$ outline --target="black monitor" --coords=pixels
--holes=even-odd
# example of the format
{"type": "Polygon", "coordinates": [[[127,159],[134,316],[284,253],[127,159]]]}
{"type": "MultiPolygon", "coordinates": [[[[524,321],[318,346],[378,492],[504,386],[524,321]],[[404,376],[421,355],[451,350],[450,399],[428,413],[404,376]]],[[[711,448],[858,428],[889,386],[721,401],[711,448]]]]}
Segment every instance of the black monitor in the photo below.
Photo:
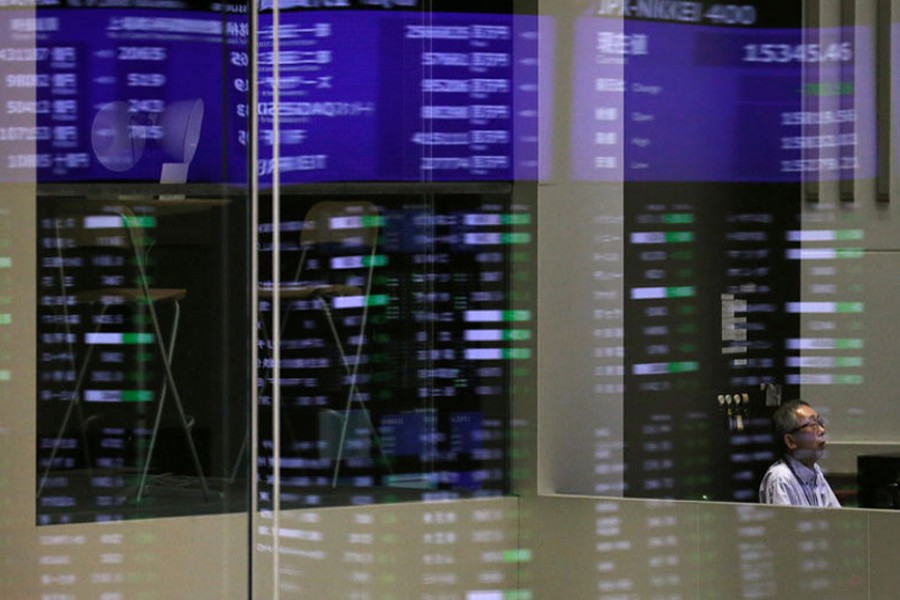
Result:
{"type": "Polygon", "coordinates": [[[885,453],[872,455],[862,455],[857,458],[857,479],[859,490],[859,506],[865,508],[900,508],[900,453],[885,453]]]}

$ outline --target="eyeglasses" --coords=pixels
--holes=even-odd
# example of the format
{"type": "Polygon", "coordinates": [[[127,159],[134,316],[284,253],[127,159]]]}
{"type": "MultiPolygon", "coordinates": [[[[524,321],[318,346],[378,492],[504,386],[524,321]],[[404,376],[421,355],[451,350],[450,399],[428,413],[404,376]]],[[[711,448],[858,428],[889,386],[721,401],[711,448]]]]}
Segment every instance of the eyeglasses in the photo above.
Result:
{"type": "Polygon", "coordinates": [[[820,416],[818,416],[813,419],[803,424],[798,426],[791,430],[786,433],[792,434],[809,427],[817,426],[823,429],[827,428],[826,427],[826,422],[824,418],[820,416]]]}

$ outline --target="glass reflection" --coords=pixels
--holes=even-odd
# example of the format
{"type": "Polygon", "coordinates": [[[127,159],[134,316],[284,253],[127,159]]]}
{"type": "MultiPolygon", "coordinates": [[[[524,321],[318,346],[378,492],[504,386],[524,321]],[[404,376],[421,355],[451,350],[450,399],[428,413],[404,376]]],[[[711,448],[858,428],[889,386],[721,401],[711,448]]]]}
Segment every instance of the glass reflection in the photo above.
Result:
{"type": "Polygon", "coordinates": [[[513,270],[532,261],[534,207],[514,200],[509,180],[537,177],[536,19],[513,17],[509,1],[483,3],[446,3],[425,12],[420,6],[397,6],[385,11],[359,5],[350,10],[311,8],[302,3],[280,4],[277,19],[271,4],[263,3],[260,27],[260,159],[257,166],[263,192],[259,206],[259,361],[260,431],[257,461],[263,508],[503,495],[509,492],[510,391],[533,361],[533,309],[527,296],[513,296],[513,270]]]}
{"type": "MultiPolygon", "coordinates": [[[[510,489],[507,471],[510,385],[532,358],[532,310],[509,294],[512,273],[508,261],[529,261],[532,215],[524,206],[511,205],[502,195],[370,196],[339,197],[317,194],[283,197],[279,224],[281,280],[277,287],[261,278],[260,402],[265,406],[273,402],[272,331],[280,331],[281,471],[282,501],[292,504],[358,503],[403,498],[447,498],[504,494],[510,489]],[[272,323],[274,301],[281,301],[280,321],[272,323]]],[[[264,219],[260,229],[261,277],[271,272],[273,228],[264,219]]],[[[264,424],[259,453],[261,477],[270,481],[273,444],[264,424]]],[[[260,414],[272,423],[267,409],[260,414]]]]}
{"type": "Polygon", "coordinates": [[[299,505],[372,501],[373,488],[391,489],[384,498],[477,496],[507,493],[509,390],[533,358],[530,305],[511,296],[511,264],[529,263],[533,209],[512,201],[509,185],[492,183],[536,174],[535,88],[513,86],[514,74],[536,75],[534,20],[514,22],[505,2],[470,13],[458,8],[423,21],[421,11],[286,11],[276,55],[266,6],[260,23],[260,102],[252,106],[248,24],[238,7],[180,11],[173,8],[83,9],[65,20],[50,10],[38,22],[47,89],[37,88],[51,134],[38,145],[49,159],[40,166],[44,310],[42,387],[38,497],[42,522],[130,518],[172,509],[163,498],[175,487],[199,502],[180,503],[178,512],[231,510],[241,505],[240,487],[247,477],[250,434],[240,434],[246,390],[244,330],[247,204],[220,184],[243,183],[250,137],[246,119],[258,110],[260,159],[255,168],[265,191],[258,207],[260,250],[260,439],[257,464],[265,506],[275,470],[282,468],[283,499],[299,505]],[[353,181],[411,181],[408,191],[364,199],[375,212],[360,214],[359,198],[336,194],[329,183],[353,181]],[[421,186],[440,179],[481,183],[436,194],[421,186]],[[268,410],[274,389],[282,395],[279,437],[268,410]],[[372,39],[395,39],[381,54],[363,51],[372,39]],[[314,224],[313,206],[342,207],[314,224]],[[97,84],[84,99],[72,94],[86,80],[97,84]],[[361,235],[369,241],[366,254],[354,247],[361,235]],[[216,290],[212,273],[231,287],[216,290]],[[533,107],[514,119],[514,106],[533,107]],[[339,225],[362,220],[364,228],[339,225]],[[221,394],[226,404],[208,404],[221,394]]]}
{"type": "MultiPolygon", "coordinates": [[[[580,323],[593,322],[594,339],[579,346],[593,354],[593,371],[580,376],[575,361],[561,361],[558,385],[570,390],[578,407],[559,407],[558,438],[562,455],[577,457],[575,466],[559,464],[560,491],[646,497],[754,502],[764,469],[777,457],[771,415],[780,402],[806,394],[824,413],[839,410],[848,423],[835,422],[834,436],[860,423],[860,412],[838,398],[840,388],[862,384],[864,366],[862,329],[865,227],[861,222],[877,207],[851,203],[854,198],[869,198],[882,160],[875,151],[884,128],[877,128],[875,27],[864,10],[854,16],[813,3],[774,8],[751,2],[734,5],[687,3],[664,11],[658,3],[597,1],[566,8],[553,6],[557,64],[569,65],[546,78],[568,103],[555,109],[554,143],[569,150],[555,155],[556,172],[567,174],[541,189],[549,213],[571,222],[545,236],[548,260],[570,261],[574,274],[555,283],[582,300],[580,323]],[[570,258],[589,248],[594,260],[570,258]],[[594,415],[582,423],[573,414],[594,415]],[[579,231],[586,218],[594,227],[579,231]],[[579,399],[591,389],[593,401],[579,399]]],[[[837,494],[845,505],[856,505],[855,449],[840,443],[834,464],[837,494]]],[[[550,353],[571,347],[571,338],[550,332],[550,353]]],[[[565,318],[549,302],[541,317],[565,318]]]]}
{"type": "MultiPolygon", "coordinates": [[[[598,483],[595,489],[640,496],[751,500],[762,465],[772,460],[769,415],[780,399],[797,395],[801,387],[860,383],[861,356],[832,349],[859,350],[858,321],[838,322],[826,315],[861,313],[863,302],[824,283],[799,283],[831,272],[825,261],[859,257],[862,230],[817,221],[801,200],[824,185],[873,178],[876,171],[872,32],[864,25],[804,29],[799,10],[769,10],[748,2],[727,13],[647,14],[643,4],[596,3],[556,20],[513,15],[509,4],[434,10],[315,10],[286,5],[278,34],[278,162],[274,157],[275,70],[270,5],[262,5],[259,105],[250,106],[248,24],[240,8],[43,9],[35,21],[11,21],[10,29],[37,36],[36,75],[8,80],[38,93],[33,105],[9,105],[38,115],[34,166],[42,183],[42,331],[40,494],[57,468],[94,467],[92,445],[118,448],[103,465],[144,471],[157,446],[156,413],[140,408],[135,450],[127,427],[111,426],[94,442],[86,434],[96,417],[86,407],[167,398],[203,496],[210,475],[232,482],[246,463],[247,446],[237,421],[217,415],[209,433],[218,458],[204,459],[188,406],[181,410],[176,359],[152,299],[155,289],[188,290],[178,300],[208,306],[215,295],[204,275],[177,278],[178,245],[194,235],[234,290],[245,275],[229,271],[247,257],[221,234],[246,235],[246,208],[224,199],[222,184],[245,184],[249,112],[259,113],[263,189],[277,167],[285,201],[276,211],[261,202],[262,348],[296,316],[308,327],[324,302],[286,298],[284,323],[267,323],[268,237],[281,236],[283,266],[304,246],[297,235],[313,202],[358,200],[330,185],[360,181],[379,213],[381,253],[363,261],[378,286],[400,281],[401,289],[357,295],[365,314],[329,321],[311,337],[323,348],[330,334],[339,355],[316,364],[315,357],[287,358],[307,345],[285,332],[285,383],[311,385],[317,394],[286,394],[285,434],[299,419],[307,429],[284,455],[303,472],[287,475],[304,487],[337,486],[353,461],[362,470],[342,483],[498,494],[508,490],[505,449],[473,445],[462,450],[476,466],[437,465],[459,457],[450,440],[507,437],[508,407],[484,417],[482,404],[506,405],[517,359],[531,360],[530,331],[507,296],[516,260],[528,264],[534,209],[491,183],[539,179],[577,188],[576,196],[624,183],[624,207],[598,216],[595,280],[624,281],[622,292],[595,288],[595,314],[614,325],[598,327],[593,355],[613,361],[596,365],[594,393],[622,399],[626,481],[598,483]],[[133,325],[140,330],[112,332],[151,341],[157,358],[98,353],[94,330],[68,332],[73,326],[133,325]],[[452,332],[410,328],[407,315],[424,320],[498,318],[503,327],[456,325],[452,332]],[[481,360],[501,367],[473,366],[477,400],[448,412],[434,407],[437,396],[456,397],[472,383],[463,373],[481,360]],[[563,65],[564,89],[553,96],[536,85],[538,65],[563,65]],[[403,392],[379,390],[378,360],[387,360],[403,392]],[[294,365],[325,365],[338,370],[321,379],[290,372],[294,365]],[[404,347],[419,358],[385,359],[376,344],[404,347]],[[135,314],[123,313],[128,282],[143,294],[135,314]],[[164,200],[198,198],[171,211],[134,195],[164,200]],[[388,198],[371,191],[390,182],[412,184],[388,198]],[[343,385],[351,389],[342,405],[321,389],[343,385]],[[435,193],[416,187],[438,182],[470,185],[435,193]],[[315,418],[287,416],[297,407],[319,404],[315,418]],[[378,338],[359,328],[396,319],[378,338]],[[98,313],[81,306],[82,300],[100,298],[98,313]],[[217,215],[198,228],[196,211],[217,215]],[[121,292],[90,295],[106,286],[121,292]],[[373,409],[379,393],[386,407],[373,409]]],[[[236,324],[246,305],[229,297],[215,300],[236,324]]],[[[259,449],[264,481],[272,451],[265,439],[259,449]]],[[[263,357],[260,394],[273,385],[263,357]]],[[[340,286],[357,287],[363,276],[352,274],[340,286]]],[[[591,471],[621,469],[612,463],[591,471]]]]}
{"type": "MultiPolygon", "coordinates": [[[[426,12],[418,7],[395,7],[391,10],[333,10],[311,9],[304,3],[281,3],[279,14],[277,76],[279,95],[279,174],[284,185],[317,182],[459,181],[463,182],[534,179],[538,176],[537,70],[538,22],[533,16],[513,15],[510,2],[496,0],[471,6],[467,3],[449,3],[426,12]],[[347,149],[347,139],[353,139],[353,151],[347,149]]],[[[275,51],[271,2],[263,2],[260,29],[260,176],[271,176],[273,170],[275,51]]]]}
{"type": "Polygon", "coordinates": [[[247,258],[246,159],[239,143],[241,118],[234,109],[240,97],[227,79],[247,80],[246,65],[234,57],[246,52],[246,17],[221,5],[206,6],[177,3],[150,4],[144,7],[44,7],[10,25],[34,35],[35,73],[32,82],[36,176],[37,180],[38,278],[37,519],[39,524],[110,520],[237,510],[246,502],[245,481],[228,477],[243,427],[248,385],[247,258]]]}

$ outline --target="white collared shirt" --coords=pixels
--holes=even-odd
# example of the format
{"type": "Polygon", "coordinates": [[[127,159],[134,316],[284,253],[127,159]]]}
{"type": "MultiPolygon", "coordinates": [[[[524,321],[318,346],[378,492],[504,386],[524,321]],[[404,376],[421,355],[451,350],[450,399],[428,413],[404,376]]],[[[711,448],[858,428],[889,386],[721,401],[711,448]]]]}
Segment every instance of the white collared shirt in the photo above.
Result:
{"type": "Polygon", "coordinates": [[[759,503],[782,505],[805,506],[839,507],[840,504],[818,465],[809,468],[792,457],[786,455],[769,467],[761,482],[759,489],[759,503]]]}

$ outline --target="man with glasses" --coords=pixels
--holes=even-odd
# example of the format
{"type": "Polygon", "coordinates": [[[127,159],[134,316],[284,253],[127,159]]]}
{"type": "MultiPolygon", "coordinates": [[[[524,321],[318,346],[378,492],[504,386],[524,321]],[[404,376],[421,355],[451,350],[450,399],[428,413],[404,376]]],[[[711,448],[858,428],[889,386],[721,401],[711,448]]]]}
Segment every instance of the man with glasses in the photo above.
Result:
{"type": "Polygon", "coordinates": [[[825,443],[825,422],[805,401],[793,400],[778,407],[773,416],[775,436],[783,445],[784,455],[769,468],[760,483],[759,498],[761,503],[782,505],[839,507],[840,504],[817,463],[824,453],[825,443]]]}

